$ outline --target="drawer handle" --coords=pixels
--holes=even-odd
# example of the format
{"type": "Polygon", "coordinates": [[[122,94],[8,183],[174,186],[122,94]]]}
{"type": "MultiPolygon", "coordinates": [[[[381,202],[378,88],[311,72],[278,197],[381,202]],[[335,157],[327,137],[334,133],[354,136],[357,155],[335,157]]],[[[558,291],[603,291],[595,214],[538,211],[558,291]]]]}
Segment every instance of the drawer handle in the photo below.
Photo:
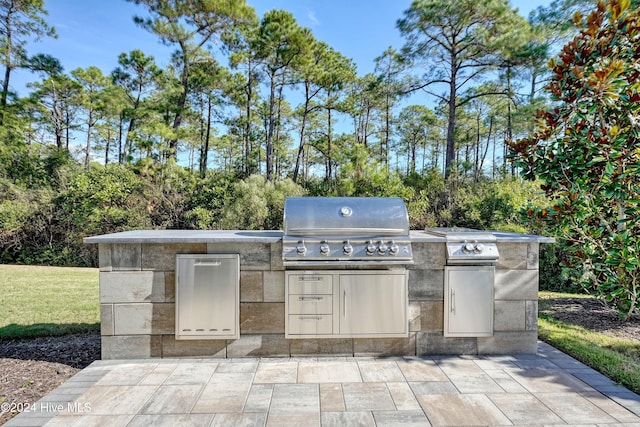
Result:
{"type": "Polygon", "coordinates": [[[299,320],[313,320],[318,321],[322,320],[322,317],[320,316],[299,316],[299,320]]]}
{"type": "Polygon", "coordinates": [[[299,296],[298,299],[300,301],[319,301],[324,299],[324,297],[320,296],[299,296]]]}
{"type": "Polygon", "coordinates": [[[194,264],[194,266],[198,267],[199,266],[214,266],[214,267],[222,265],[220,261],[196,261],[194,264]]]}
{"type": "Polygon", "coordinates": [[[455,290],[451,290],[450,297],[451,303],[451,307],[450,309],[451,313],[455,314],[456,312],[456,305],[455,294],[455,290]]]}

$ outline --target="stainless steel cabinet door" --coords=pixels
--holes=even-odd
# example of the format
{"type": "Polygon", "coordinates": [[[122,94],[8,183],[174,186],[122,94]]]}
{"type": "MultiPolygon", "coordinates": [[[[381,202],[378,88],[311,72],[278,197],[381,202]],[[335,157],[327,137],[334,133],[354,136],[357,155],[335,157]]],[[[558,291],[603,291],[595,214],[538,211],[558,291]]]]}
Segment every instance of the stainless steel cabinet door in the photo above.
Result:
{"type": "Polygon", "coordinates": [[[381,274],[339,274],[339,288],[340,308],[339,317],[340,321],[339,332],[340,336],[353,336],[406,337],[408,333],[407,310],[407,277],[405,271],[395,275],[385,271],[381,274]]]}
{"type": "Polygon", "coordinates": [[[239,335],[239,254],[208,254],[204,255],[176,255],[176,339],[237,339],[239,335]]]}
{"type": "Polygon", "coordinates": [[[493,335],[493,328],[494,306],[493,300],[494,276],[494,266],[451,266],[445,268],[445,299],[444,303],[445,315],[444,336],[459,337],[466,337],[489,336],[493,335]]]}

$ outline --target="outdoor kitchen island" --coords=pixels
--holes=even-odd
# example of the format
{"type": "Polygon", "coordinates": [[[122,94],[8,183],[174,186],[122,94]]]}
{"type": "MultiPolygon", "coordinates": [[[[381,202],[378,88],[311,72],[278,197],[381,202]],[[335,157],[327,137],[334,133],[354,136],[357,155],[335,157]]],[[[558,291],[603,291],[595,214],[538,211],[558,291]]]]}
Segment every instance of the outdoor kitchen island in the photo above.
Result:
{"type": "MultiPolygon", "coordinates": [[[[446,232],[410,231],[413,256],[412,263],[388,270],[392,272],[406,272],[406,307],[385,307],[380,310],[406,310],[406,331],[403,336],[381,337],[329,335],[325,338],[286,338],[287,298],[285,276],[293,272],[283,264],[283,231],[232,231],[144,230],[117,233],[86,238],[85,243],[99,245],[102,359],[277,357],[304,356],[415,356],[445,354],[501,354],[536,353],[537,329],[538,254],[540,244],[554,242],[548,237],[490,231],[499,254],[489,275],[484,272],[488,267],[450,265],[446,232]],[[197,295],[186,293],[180,298],[176,283],[177,258],[185,259],[185,278],[197,281],[199,268],[223,266],[233,286],[226,286],[223,302],[211,302],[212,310],[223,309],[231,325],[219,330],[182,332],[177,329],[177,301],[198,301],[197,295]],[[479,298],[472,282],[459,288],[445,286],[445,275],[469,267],[460,277],[476,277],[475,267],[484,276],[494,279],[487,294],[479,298]],[[463,314],[462,330],[447,331],[445,307],[450,310],[449,317],[457,312],[463,314]],[[475,324],[474,315],[491,327],[489,331],[464,331],[465,324],[475,324]],[[465,298],[465,290],[471,290],[472,299],[465,298]]],[[[328,275],[332,277],[348,267],[335,267],[328,275]]],[[[208,303],[200,300],[200,310],[208,303]]],[[[193,316],[185,312],[185,322],[193,316]]]]}

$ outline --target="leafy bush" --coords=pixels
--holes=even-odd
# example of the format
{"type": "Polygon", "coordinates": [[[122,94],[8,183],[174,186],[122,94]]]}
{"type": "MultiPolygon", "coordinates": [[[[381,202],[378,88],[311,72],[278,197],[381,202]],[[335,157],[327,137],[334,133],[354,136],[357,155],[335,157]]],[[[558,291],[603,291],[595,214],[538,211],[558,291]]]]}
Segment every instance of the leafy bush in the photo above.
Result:
{"type": "Polygon", "coordinates": [[[267,181],[265,177],[258,175],[253,175],[235,184],[226,204],[222,210],[221,229],[274,230],[282,228],[282,216],[285,198],[289,196],[301,196],[305,194],[304,189],[289,179],[280,180],[275,182],[267,181]]]}
{"type": "Polygon", "coordinates": [[[622,315],[628,319],[637,311],[640,304],[640,152],[640,84],[640,64],[637,53],[640,49],[640,11],[634,7],[630,9],[628,0],[612,0],[607,3],[601,1],[586,19],[577,13],[574,19],[581,28],[580,33],[564,47],[558,61],[552,63],[552,76],[549,89],[558,106],[552,110],[539,112],[538,128],[533,137],[511,144],[515,158],[527,177],[543,180],[543,188],[552,201],[550,207],[528,210],[531,217],[545,223],[556,232],[560,242],[571,259],[565,264],[568,269],[575,270],[579,282],[606,300],[617,305],[622,315]]]}
{"type": "Polygon", "coordinates": [[[580,284],[579,276],[580,268],[566,268],[571,265],[571,260],[566,251],[561,243],[541,245],[539,253],[539,288],[543,291],[578,293],[584,293],[584,290],[580,284]]]}
{"type": "Polygon", "coordinates": [[[114,163],[104,167],[100,166],[92,167],[72,177],[66,189],[56,200],[72,228],[83,235],[87,235],[128,230],[139,228],[150,228],[146,190],[144,182],[130,170],[114,163]]]}
{"type": "Polygon", "coordinates": [[[547,201],[539,188],[539,183],[525,181],[521,179],[508,177],[495,181],[487,182],[483,181],[460,188],[453,196],[455,203],[454,213],[455,225],[481,229],[494,229],[517,232],[530,232],[522,223],[522,213],[524,208],[530,206],[543,206],[547,201]]]}

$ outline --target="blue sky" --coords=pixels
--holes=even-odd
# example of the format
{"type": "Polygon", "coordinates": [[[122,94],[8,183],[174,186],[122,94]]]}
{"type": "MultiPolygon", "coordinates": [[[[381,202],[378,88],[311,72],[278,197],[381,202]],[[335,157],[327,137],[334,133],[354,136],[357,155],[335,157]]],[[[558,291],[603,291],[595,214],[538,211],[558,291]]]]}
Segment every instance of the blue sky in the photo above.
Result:
{"type": "MultiPolygon", "coordinates": [[[[147,16],[144,8],[122,0],[45,0],[45,8],[49,11],[48,22],[55,27],[58,33],[58,39],[45,39],[28,45],[29,54],[46,53],[59,59],[67,72],[79,67],[84,68],[94,65],[102,69],[105,74],[110,73],[117,65],[117,58],[120,53],[138,49],[154,56],[161,67],[166,65],[172,49],[161,44],[156,37],[135,25],[133,21],[133,15],[147,16]]],[[[315,37],[356,62],[359,76],[373,71],[374,59],[390,46],[400,49],[403,42],[395,25],[396,21],[411,4],[411,0],[247,0],[260,17],[267,11],[273,9],[285,9],[293,14],[300,25],[311,29],[315,37]]],[[[38,78],[25,71],[17,69],[12,76],[12,87],[22,96],[26,95],[25,82],[38,78]]],[[[548,5],[552,0],[512,0],[512,6],[518,8],[524,17],[538,5],[548,5]]]]}

